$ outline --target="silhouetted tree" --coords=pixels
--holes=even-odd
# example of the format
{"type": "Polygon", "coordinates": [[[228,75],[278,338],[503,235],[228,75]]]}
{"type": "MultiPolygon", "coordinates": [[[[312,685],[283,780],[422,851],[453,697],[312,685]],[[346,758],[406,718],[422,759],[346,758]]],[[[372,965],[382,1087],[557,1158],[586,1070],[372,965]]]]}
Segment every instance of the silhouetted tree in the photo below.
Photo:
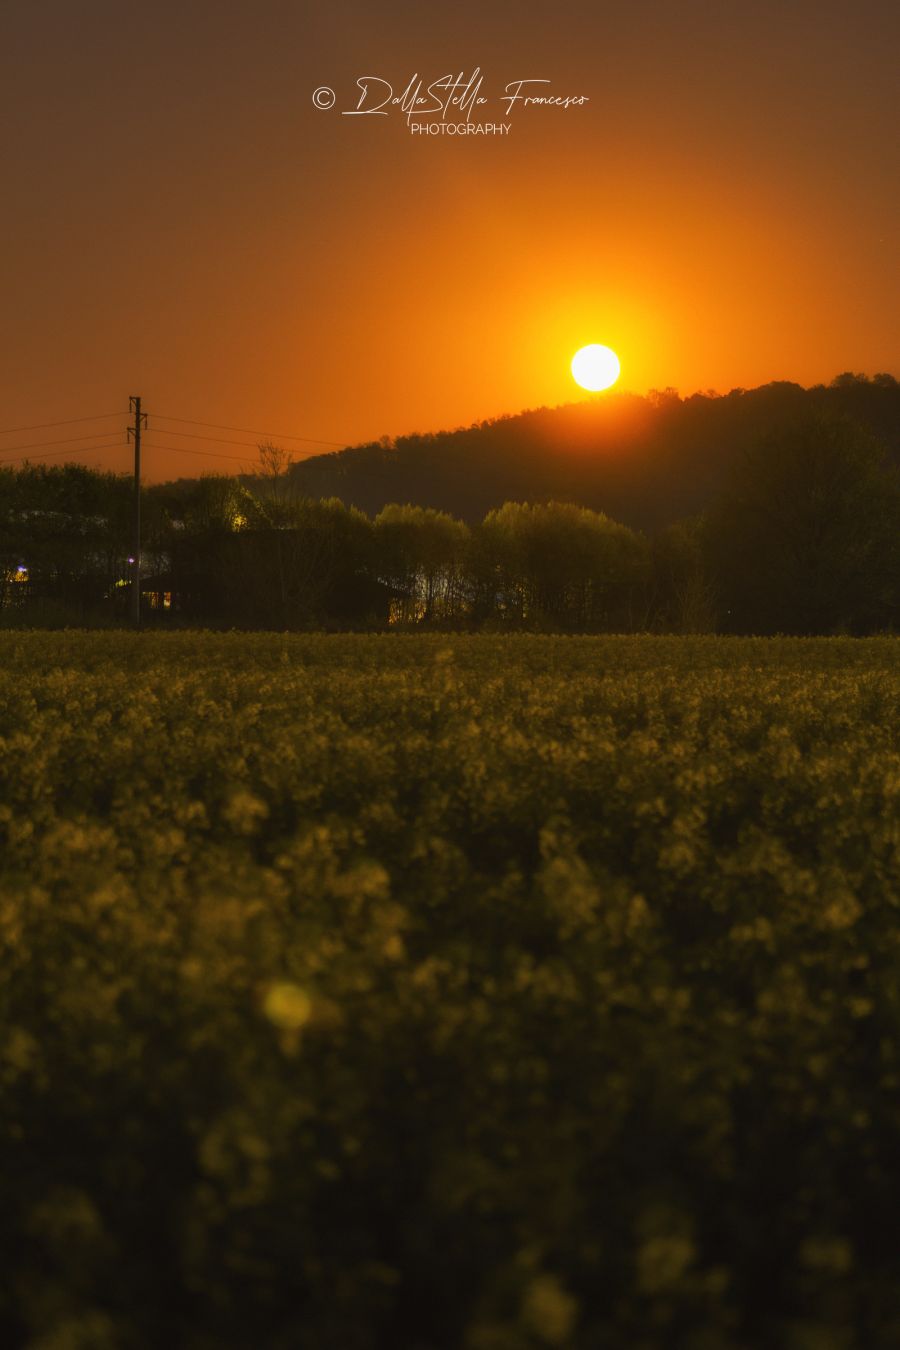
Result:
{"type": "Polygon", "coordinates": [[[601,514],[567,503],[550,502],[544,505],[509,503],[488,514],[476,534],[475,566],[481,613],[491,594],[497,616],[519,625],[589,631],[633,628],[643,611],[649,571],[648,548],[645,539],[601,514]]]}
{"type": "Polygon", "coordinates": [[[281,505],[277,528],[257,516],[244,518],[240,528],[187,532],[173,541],[173,581],[182,596],[181,609],[191,618],[232,622],[235,626],[283,630],[325,626],[336,619],[365,620],[378,606],[372,583],[371,521],[334,499],[323,501],[307,499],[281,505]]]}
{"type": "MultiPolygon", "coordinates": [[[[682,632],[707,631],[716,618],[733,631],[871,631],[900,625],[900,490],[890,460],[900,466],[900,383],[886,372],[869,379],[849,372],[809,391],[787,381],[728,393],[624,395],[488,421],[456,432],[407,436],[293,464],[288,453],[271,444],[260,445],[258,472],[233,477],[213,475],[143,489],[145,577],[174,598],[170,621],[278,628],[369,625],[393,620],[473,626],[495,623],[570,631],[611,631],[654,626],[682,632]],[[635,526],[654,530],[652,550],[635,526]]],[[[27,466],[0,470],[0,611],[3,622],[113,622],[128,574],[132,489],[130,475],[100,474],[79,466],[27,466]]]]}
{"type": "Polygon", "coordinates": [[[378,575],[393,591],[393,614],[402,623],[460,620],[466,611],[468,598],[466,570],[470,541],[469,528],[445,513],[420,507],[389,505],[375,519],[374,530],[378,575]]]}
{"type": "Polygon", "coordinates": [[[652,543],[652,613],[654,626],[664,631],[685,634],[715,632],[717,624],[716,592],[710,574],[706,548],[707,523],[702,517],[696,517],[670,526],[655,537],[652,543]]]}
{"type": "Polygon", "coordinates": [[[743,458],[730,490],[711,518],[710,557],[724,604],[724,625],[734,631],[812,633],[873,630],[896,621],[900,498],[896,471],[887,466],[882,448],[871,434],[848,420],[819,413],[805,418],[763,440],[743,458]]]}
{"type": "Polygon", "coordinates": [[[308,495],[302,488],[298,480],[291,472],[294,461],[290,452],[270,442],[263,442],[258,447],[258,466],[253,479],[253,486],[259,506],[268,524],[276,528],[293,524],[293,512],[297,503],[308,495]]]}
{"type": "Polygon", "coordinates": [[[387,503],[406,502],[443,511],[474,525],[507,501],[568,501],[603,512],[632,528],[653,531],[706,510],[723,488],[735,463],[761,436],[816,410],[852,417],[883,439],[890,455],[900,464],[900,387],[891,377],[869,380],[851,376],[830,387],[805,388],[782,380],[752,390],[734,389],[720,398],[707,393],[681,398],[671,389],[643,397],[613,391],[595,400],[500,417],[451,431],[400,437],[388,445],[376,443],[312,457],[293,466],[291,476],[310,495],[337,496],[374,517],[387,503]]]}
{"type": "Polygon", "coordinates": [[[128,547],[131,497],[127,478],[110,473],[99,473],[79,465],[50,466],[25,464],[17,471],[4,471],[0,477],[0,567],[3,579],[2,600],[6,603],[23,598],[23,618],[41,617],[57,622],[81,623],[96,617],[125,571],[128,547]],[[28,578],[24,587],[13,580],[17,574],[28,578]]]}

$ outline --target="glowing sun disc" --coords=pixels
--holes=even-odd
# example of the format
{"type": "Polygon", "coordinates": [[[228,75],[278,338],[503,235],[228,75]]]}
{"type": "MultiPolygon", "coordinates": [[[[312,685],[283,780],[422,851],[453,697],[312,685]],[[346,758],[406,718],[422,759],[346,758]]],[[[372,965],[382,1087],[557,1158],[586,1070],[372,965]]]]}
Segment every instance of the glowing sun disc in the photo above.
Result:
{"type": "Polygon", "coordinates": [[[584,389],[595,392],[607,389],[615,383],[620,373],[620,362],[614,351],[606,346],[598,344],[590,344],[577,351],[571,360],[571,371],[574,379],[584,389]]]}

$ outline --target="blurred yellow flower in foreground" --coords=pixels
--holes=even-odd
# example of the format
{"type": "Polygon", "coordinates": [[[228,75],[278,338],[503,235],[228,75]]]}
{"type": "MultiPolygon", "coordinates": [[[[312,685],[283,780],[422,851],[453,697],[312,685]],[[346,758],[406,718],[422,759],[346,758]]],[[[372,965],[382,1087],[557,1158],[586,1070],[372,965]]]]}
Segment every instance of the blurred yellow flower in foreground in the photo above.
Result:
{"type": "Polygon", "coordinates": [[[297,1031],[306,1024],[312,1014],[312,1001],[309,995],[301,988],[289,982],[282,982],[271,985],[266,993],[263,1006],[265,1014],[273,1024],[284,1030],[297,1031]]]}

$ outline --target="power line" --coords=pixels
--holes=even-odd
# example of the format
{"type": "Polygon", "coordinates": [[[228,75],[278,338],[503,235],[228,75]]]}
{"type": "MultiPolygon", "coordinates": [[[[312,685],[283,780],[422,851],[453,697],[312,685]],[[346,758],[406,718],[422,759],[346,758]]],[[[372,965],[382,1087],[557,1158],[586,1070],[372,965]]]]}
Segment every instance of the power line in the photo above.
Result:
{"type": "MultiPolygon", "coordinates": [[[[0,459],[0,464],[16,462],[23,459],[31,460],[41,460],[66,455],[77,455],[112,449],[130,448],[117,441],[104,444],[55,450],[36,455],[26,454],[13,455],[0,459]]],[[[246,465],[249,457],[235,456],[227,452],[208,451],[196,448],[154,443],[143,441],[144,448],[176,453],[185,453],[220,459],[227,459],[246,465]]],[[[256,449],[251,445],[248,449],[256,449]]]]}
{"type": "Polygon", "coordinates": [[[258,448],[256,444],[247,442],[230,440],[202,435],[195,433],[185,433],[177,431],[172,431],[159,427],[154,426],[154,433],[171,435],[191,439],[197,439],[218,444],[225,444],[242,446],[254,451],[258,448]]]}
{"type": "Polygon", "coordinates": [[[275,433],[240,427],[209,423],[154,413],[153,416],[158,419],[180,422],[184,424],[238,432],[240,433],[267,437],[277,440],[296,440],[314,444],[330,445],[344,448],[350,443],[346,441],[337,441],[324,438],[315,438],[284,433],[275,433]]]}
{"type": "Polygon", "coordinates": [[[183,438],[194,439],[198,439],[220,445],[225,444],[241,446],[248,449],[256,451],[259,448],[257,444],[221,438],[210,437],[193,433],[187,433],[176,431],[170,431],[166,429],[154,426],[154,432],[157,434],[177,435],[183,438]]]}
{"type": "MultiPolygon", "coordinates": [[[[224,450],[219,456],[215,450],[193,450],[187,445],[156,445],[147,439],[143,444],[145,450],[170,450],[183,455],[203,455],[210,459],[233,459],[236,463],[243,464],[248,463],[245,455],[227,455],[224,450]]],[[[316,467],[319,472],[331,472],[328,467],[318,463],[316,467]]],[[[310,459],[297,459],[296,464],[308,466],[310,459]]]]}
{"type": "Polygon", "coordinates": [[[111,449],[118,449],[125,448],[120,441],[107,444],[83,447],[83,450],[72,450],[68,449],[52,451],[37,455],[15,455],[0,459],[0,464],[16,462],[23,459],[30,461],[57,457],[61,455],[76,455],[80,453],[86,454],[111,449]]]}
{"type": "MultiPolygon", "coordinates": [[[[144,448],[180,453],[186,453],[219,459],[228,459],[247,464],[247,458],[236,456],[225,452],[221,453],[171,445],[155,444],[143,441],[144,448]]],[[[156,431],[162,430],[156,427],[156,431]]]]}
{"type": "MultiPolygon", "coordinates": [[[[146,448],[158,450],[166,452],[185,453],[220,459],[227,459],[244,464],[248,464],[248,457],[238,456],[225,452],[218,452],[178,446],[167,444],[156,444],[144,441],[142,445],[146,448]]],[[[296,463],[305,463],[305,460],[300,460],[296,463]]],[[[253,450],[257,447],[247,447],[253,450]]],[[[155,428],[155,432],[162,429],[155,428]]],[[[234,444],[241,444],[237,443],[228,442],[234,444]]]]}
{"type": "MultiPolygon", "coordinates": [[[[327,445],[344,448],[351,442],[283,433],[275,433],[254,429],[187,419],[154,413],[154,419],[179,422],[183,424],[237,432],[243,434],[272,438],[276,440],[294,440],[316,445],[327,445]]],[[[123,416],[121,412],[88,416],[4,429],[0,429],[0,436],[94,421],[123,416]]],[[[156,429],[167,434],[181,434],[188,437],[192,434],[167,431],[161,427],[156,429]]],[[[45,442],[44,444],[55,444],[63,442],[45,442]]],[[[228,442],[232,444],[243,444],[243,442],[228,442]]],[[[217,438],[205,438],[213,441],[217,438]]]]}
{"type": "MultiPolygon", "coordinates": [[[[163,434],[176,435],[186,438],[197,439],[219,445],[226,444],[240,446],[254,452],[258,450],[258,446],[250,443],[204,436],[193,433],[183,433],[169,430],[153,426],[153,434],[163,434]]],[[[172,450],[198,454],[202,453],[211,454],[214,452],[203,452],[199,450],[193,450],[187,447],[177,447],[173,445],[158,445],[151,448],[167,450],[172,450]]],[[[222,458],[243,459],[223,452],[213,457],[222,458]]],[[[313,456],[308,454],[307,458],[313,456]]]]}
{"type": "Polygon", "coordinates": [[[66,419],[59,421],[0,430],[0,435],[20,433],[33,430],[93,421],[124,416],[121,412],[102,414],[89,417],[66,419]]]}
{"type": "Polygon", "coordinates": [[[87,440],[95,440],[115,434],[112,430],[101,432],[84,434],[70,438],[63,438],[37,443],[30,443],[18,446],[2,446],[3,452],[22,451],[56,445],[66,445],[87,440]]]}

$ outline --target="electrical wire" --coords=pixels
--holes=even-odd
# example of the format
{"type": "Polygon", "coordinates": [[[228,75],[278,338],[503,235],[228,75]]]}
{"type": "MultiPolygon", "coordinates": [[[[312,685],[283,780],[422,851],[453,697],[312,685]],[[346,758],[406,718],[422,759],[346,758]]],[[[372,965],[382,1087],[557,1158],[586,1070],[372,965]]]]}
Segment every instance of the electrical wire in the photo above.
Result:
{"type": "MultiPolygon", "coordinates": [[[[183,424],[230,431],[277,440],[293,440],[315,445],[324,445],[344,448],[351,442],[283,433],[275,433],[248,428],[206,422],[153,413],[154,420],[175,421],[183,424]]],[[[89,422],[128,415],[121,412],[116,412],[38,424],[0,429],[0,436],[23,433],[28,431],[89,422]]],[[[203,437],[154,426],[154,430],[163,434],[178,435],[194,439],[205,439],[218,443],[224,443],[221,438],[203,437]]],[[[21,447],[2,447],[9,450],[36,448],[45,445],[63,444],[64,440],[43,442],[21,447]]],[[[71,440],[92,438],[91,433],[71,440]]],[[[228,441],[229,444],[244,445],[244,442],[228,441]]],[[[98,437],[109,433],[95,433],[98,437]]],[[[257,448],[257,442],[251,448],[257,448]]]]}
{"type": "MultiPolygon", "coordinates": [[[[219,445],[230,445],[241,446],[253,451],[258,451],[258,444],[221,438],[210,437],[193,433],[188,433],[177,431],[171,431],[153,425],[153,434],[164,434],[191,439],[197,439],[219,445]]],[[[309,452],[310,457],[317,452],[309,452]]]]}
{"type": "MultiPolygon", "coordinates": [[[[217,452],[188,447],[177,446],[169,444],[155,444],[142,439],[142,445],[149,449],[202,455],[219,459],[230,459],[244,464],[248,463],[248,456],[237,456],[225,451],[217,452]]],[[[199,439],[209,440],[216,444],[242,445],[246,443],[229,441],[223,442],[218,442],[213,438],[199,437],[199,439]]],[[[315,451],[292,462],[299,463],[305,463],[308,459],[316,457],[315,451]]],[[[251,445],[245,447],[251,451],[256,451],[258,447],[251,445]]],[[[154,427],[152,434],[158,434],[162,429],[154,427]]]]}
{"type": "Polygon", "coordinates": [[[124,449],[129,448],[120,442],[112,442],[102,445],[84,447],[83,451],[66,449],[52,451],[37,455],[17,455],[0,459],[0,464],[4,464],[26,460],[30,462],[34,460],[41,460],[66,455],[83,453],[87,454],[112,449],[124,449]]]}
{"type": "Polygon", "coordinates": [[[224,452],[220,453],[216,452],[164,444],[156,444],[142,440],[142,447],[149,449],[159,450],[167,452],[186,453],[219,459],[227,459],[246,464],[248,458],[224,452]]]}
{"type": "Polygon", "coordinates": [[[102,414],[88,417],[69,419],[41,424],[33,424],[29,426],[25,426],[0,430],[0,435],[14,434],[39,429],[43,429],[60,426],[124,416],[121,412],[102,414]]]}
{"type": "MultiPolygon", "coordinates": [[[[25,460],[34,461],[67,455],[78,455],[113,449],[132,449],[133,442],[124,443],[115,441],[98,445],[84,446],[49,451],[41,454],[17,454],[0,458],[0,465],[25,460]]],[[[165,444],[155,444],[142,438],[142,448],[166,452],[185,453],[220,459],[227,459],[246,465],[250,462],[247,456],[236,456],[225,451],[219,452],[165,444]]],[[[255,450],[256,446],[248,446],[248,449],[255,450]]],[[[59,444],[56,442],[48,442],[42,444],[59,444]]]]}
{"type": "MultiPolygon", "coordinates": [[[[23,461],[39,461],[67,455],[83,455],[99,451],[127,449],[131,446],[118,440],[95,445],[83,444],[89,441],[97,441],[119,434],[111,430],[13,446],[0,446],[0,465],[23,461]],[[60,450],[55,449],[38,454],[25,453],[34,450],[43,450],[48,447],[65,446],[60,450]]],[[[221,446],[238,446],[255,453],[259,450],[259,442],[252,443],[164,428],[157,425],[158,420],[178,422],[182,424],[236,432],[273,440],[291,440],[318,446],[346,447],[348,442],[281,433],[274,433],[153,413],[153,428],[151,433],[202,441],[221,446]]],[[[248,465],[248,457],[235,455],[224,450],[218,451],[164,444],[143,440],[142,444],[148,449],[195,455],[240,463],[248,473],[254,471],[248,465]]],[[[125,416],[119,412],[28,425],[0,430],[1,436],[48,428],[59,427],[125,416]]],[[[296,462],[315,457],[316,451],[310,451],[296,462]]]]}
{"type": "Polygon", "coordinates": [[[191,439],[197,439],[218,444],[225,444],[241,446],[256,451],[259,447],[254,443],[226,439],[176,431],[172,431],[153,425],[153,434],[164,434],[191,439]]]}
{"type": "Polygon", "coordinates": [[[88,440],[94,440],[116,434],[112,429],[103,432],[83,434],[72,438],[63,438],[47,441],[17,446],[2,446],[3,453],[25,451],[32,449],[58,445],[67,445],[88,440]]]}
{"type": "Polygon", "coordinates": [[[326,438],[313,438],[306,436],[270,432],[221,424],[215,424],[154,413],[151,415],[156,419],[180,422],[184,424],[238,432],[244,434],[256,435],[277,440],[296,440],[314,444],[330,445],[344,448],[351,442],[331,440],[326,438]]]}

